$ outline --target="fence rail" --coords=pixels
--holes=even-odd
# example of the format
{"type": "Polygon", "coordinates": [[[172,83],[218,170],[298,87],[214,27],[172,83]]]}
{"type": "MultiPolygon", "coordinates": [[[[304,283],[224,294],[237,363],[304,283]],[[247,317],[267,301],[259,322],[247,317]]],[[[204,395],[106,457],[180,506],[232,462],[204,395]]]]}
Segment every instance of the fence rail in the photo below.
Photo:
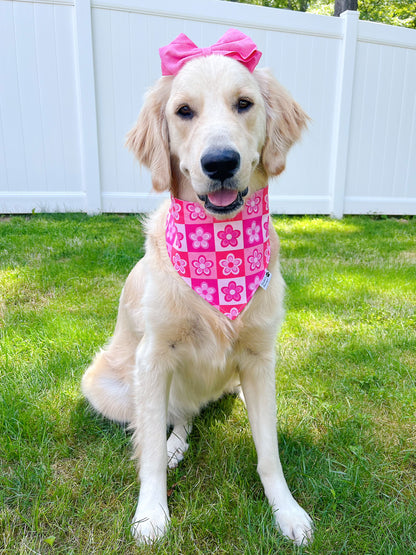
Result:
{"type": "Polygon", "coordinates": [[[260,65],[269,67],[313,119],[309,131],[290,153],[285,173],[271,186],[271,210],[276,213],[331,214],[339,218],[346,213],[416,214],[416,31],[360,21],[356,12],[345,12],[340,19],[215,0],[184,1],[151,0],[0,0],[0,196],[0,213],[29,213],[33,211],[147,212],[159,204],[159,196],[152,193],[149,172],[140,169],[123,146],[125,135],[137,117],[145,90],[160,76],[159,46],[168,43],[180,32],[186,32],[198,45],[205,46],[217,40],[229,26],[237,27],[251,36],[263,53],[260,65]]]}

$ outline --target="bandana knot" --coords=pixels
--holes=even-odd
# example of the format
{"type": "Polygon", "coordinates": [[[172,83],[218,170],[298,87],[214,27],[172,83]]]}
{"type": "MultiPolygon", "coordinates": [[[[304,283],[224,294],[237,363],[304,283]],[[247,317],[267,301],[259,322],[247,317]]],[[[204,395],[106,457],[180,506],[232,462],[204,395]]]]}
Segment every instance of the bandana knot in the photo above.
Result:
{"type": "Polygon", "coordinates": [[[237,216],[228,220],[218,220],[206,212],[199,203],[187,202],[172,197],[166,224],[166,241],[169,257],[176,271],[197,294],[232,320],[238,317],[249,302],[265,276],[270,258],[268,187],[266,187],[247,198],[244,208],[237,216]]]}

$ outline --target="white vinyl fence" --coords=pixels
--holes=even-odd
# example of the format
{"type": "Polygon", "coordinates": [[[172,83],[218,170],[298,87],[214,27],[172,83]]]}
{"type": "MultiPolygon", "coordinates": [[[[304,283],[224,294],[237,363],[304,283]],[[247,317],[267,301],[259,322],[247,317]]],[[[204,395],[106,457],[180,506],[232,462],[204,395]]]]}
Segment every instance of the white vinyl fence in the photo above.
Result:
{"type": "Polygon", "coordinates": [[[0,213],[27,213],[32,211],[145,212],[154,208],[160,200],[152,191],[148,171],[140,169],[123,145],[125,135],[137,118],[144,92],[161,75],[158,49],[184,31],[199,46],[211,45],[230,27],[236,27],[251,36],[264,54],[259,67],[268,66],[312,118],[309,130],[290,153],[286,171],[271,187],[271,206],[274,213],[332,214],[337,217],[350,213],[416,214],[416,31],[359,21],[356,12],[345,12],[341,19],[212,0],[0,0],[0,213]]]}

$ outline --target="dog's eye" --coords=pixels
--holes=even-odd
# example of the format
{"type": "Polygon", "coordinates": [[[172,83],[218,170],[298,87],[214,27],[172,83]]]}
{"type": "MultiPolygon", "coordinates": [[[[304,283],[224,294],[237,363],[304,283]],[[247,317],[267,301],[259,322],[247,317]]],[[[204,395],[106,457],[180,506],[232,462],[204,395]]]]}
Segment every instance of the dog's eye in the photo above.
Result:
{"type": "Polygon", "coordinates": [[[240,98],[237,103],[236,108],[237,106],[237,111],[240,113],[248,110],[253,106],[253,102],[245,98],[240,98]]]}
{"type": "Polygon", "coordinates": [[[184,106],[179,107],[176,113],[178,115],[183,118],[190,119],[194,116],[194,113],[192,109],[187,105],[182,105],[184,106]]]}

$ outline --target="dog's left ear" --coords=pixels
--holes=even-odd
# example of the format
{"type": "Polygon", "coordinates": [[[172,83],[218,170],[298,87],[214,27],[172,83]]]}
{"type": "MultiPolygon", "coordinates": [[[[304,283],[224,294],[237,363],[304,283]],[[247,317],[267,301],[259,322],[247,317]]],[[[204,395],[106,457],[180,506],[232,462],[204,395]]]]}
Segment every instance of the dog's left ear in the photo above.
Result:
{"type": "Polygon", "coordinates": [[[299,139],[303,130],[306,126],[309,118],[300,106],[293,99],[283,86],[279,84],[268,69],[255,70],[254,75],[259,85],[265,103],[266,111],[266,140],[262,152],[261,160],[267,175],[271,177],[279,175],[285,168],[287,153],[292,145],[299,139]]]}
{"type": "Polygon", "coordinates": [[[172,77],[162,77],[157,82],[147,93],[143,107],[140,113],[136,124],[126,137],[126,145],[136,156],[139,162],[150,169],[152,177],[152,183],[155,190],[159,192],[172,188],[172,176],[170,159],[168,129],[165,114],[165,107],[170,93],[172,77]]]}

